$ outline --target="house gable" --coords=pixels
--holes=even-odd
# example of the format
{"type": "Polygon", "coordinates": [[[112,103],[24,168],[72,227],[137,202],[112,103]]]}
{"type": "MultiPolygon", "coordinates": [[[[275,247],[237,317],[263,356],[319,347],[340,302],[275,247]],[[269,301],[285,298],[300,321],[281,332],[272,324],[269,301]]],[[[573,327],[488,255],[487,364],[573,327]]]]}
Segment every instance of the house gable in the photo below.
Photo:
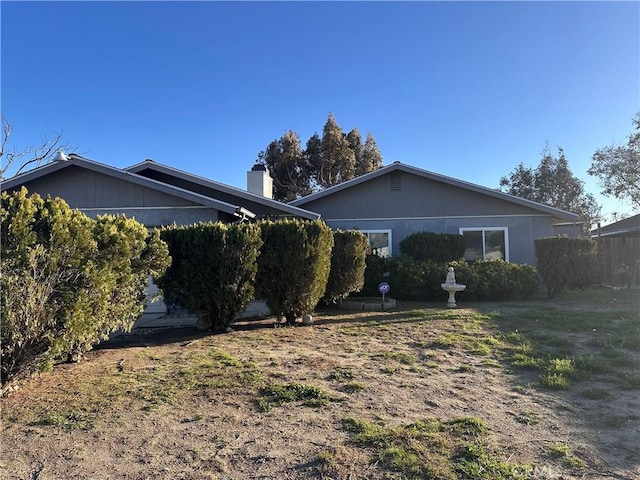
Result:
{"type": "Polygon", "coordinates": [[[312,195],[295,200],[292,204],[309,208],[322,213],[324,219],[409,218],[476,217],[503,215],[540,215],[549,216],[566,221],[579,219],[576,215],[509,195],[493,190],[397,163],[387,167],[312,195]]]}
{"type": "Polygon", "coordinates": [[[311,211],[293,206],[234,187],[217,182],[164,165],[151,160],[147,160],[136,165],[127,168],[126,171],[184,189],[227,202],[240,205],[255,213],[259,217],[292,217],[313,220],[319,219],[320,215],[311,211]]]}
{"type": "Polygon", "coordinates": [[[150,227],[175,223],[186,224],[202,221],[232,221],[252,213],[241,207],[137,175],[75,155],[70,155],[69,160],[51,163],[12,178],[2,183],[2,191],[17,190],[23,186],[33,193],[63,198],[72,208],[78,208],[91,216],[103,213],[123,213],[136,218],[150,227]]]}

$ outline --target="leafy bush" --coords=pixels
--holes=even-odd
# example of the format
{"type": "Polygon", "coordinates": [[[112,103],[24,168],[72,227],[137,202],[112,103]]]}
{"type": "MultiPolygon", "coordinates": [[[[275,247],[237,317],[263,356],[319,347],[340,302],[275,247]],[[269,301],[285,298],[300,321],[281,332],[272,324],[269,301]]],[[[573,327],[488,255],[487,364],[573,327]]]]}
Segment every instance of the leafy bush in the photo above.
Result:
{"type": "Polygon", "coordinates": [[[331,265],[325,293],[323,299],[325,303],[334,303],[338,300],[345,298],[351,292],[359,291],[362,287],[364,283],[364,274],[366,265],[365,260],[366,254],[369,248],[367,237],[363,234],[355,230],[349,231],[338,230],[333,233],[334,244],[331,256],[331,265]]]}
{"type": "Polygon", "coordinates": [[[372,266],[375,273],[366,271],[363,292],[373,292],[369,295],[377,295],[377,285],[379,281],[381,265],[391,273],[391,290],[393,298],[403,300],[445,300],[448,294],[440,287],[445,280],[448,267],[454,267],[457,283],[466,285],[466,289],[456,295],[461,299],[499,300],[513,298],[525,298],[535,293],[537,286],[537,270],[532,266],[507,263],[501,260],[495,261],[477,261],[471,264],[460,262],[437,263],[432,261],[416,261],[406,256],[400,256],[384,259],[367,258],[367,269],[372,266]]]}
{"type": "Polygon", "coordinates": [[[333,246],[333,234],[327,225],[321,221],[304,222],[297,220],[282,220],[275,222],[267,221],[259,223],[262,233],[263,246],[258,261],[257,288],[260,295],[265,298],[272,314],[285,317],[289,324],[293,324],[296,318],[313,310],[324,293],[327,285],[331,261],[331,250],[333,246]]]}
{"type": "Polygon", "coordinates": [[[119,330],[129,331],[144,309],[149,275],[156,277],[165,270],[169,262],[167,246],[160,239],[158,231],[148,234],[146,227],[133,219],[129,219],[124,216],[101,215],[94,221],[89,220],[91,237],[95,242],[95,247],[87,257],[86,274],[82,287],[69,297],[65,307],[64,330],[52,340],[51,353],[56,357],[62,357],[66,353],[76,358],[89,350],[97,340],[106,339],[111,332],[119,330]]]}
{"type": "Polygon", "coordinates": [[[401,254],[406,255],[417,261],[425,261],[430,260],[434,262],[441,263],[458,260],[464,257],[465,249],[465,241],[463,236],[458,234],[448,234],[444,233],[440,234],[425,231],[412,234],[404,238],[400,243],[400,248],[401,254]]]}
{"type": "Polygon", "coordinates": [[[399,256],[392,259],[391,276],[392,280],[391,285],[393,298],[399,299],[416,300],[424,299],[426,294],[426,284],[425,280],[429,277],[428,273],[433,264],[431,262],[414,260],[406,256],[399,256]]]}
{"type": "Polygon", "coordinates": [[[562,237],[558,236],[539,239],[535,240],[535,251],[539,271],[547,288],[548,297],[552,298],[558,292],[568,287],[583,288],[595,282],[598,271],[598,258],[596,244],[593,240],[584,237],[576,238],[562,237]]]}
{"type": "Polygon", "coordinates": [[[59,359],[76,358],[117,329],[130,329],[143,310],[148,276],[160,274],[169,262],[166,246],[160,241],[157,233],[149,235],[143,225],[123,217],[103,216],[94,221],[77,210],[72,210],[62,199],[43,199],[37,194],[30,195],[25,188],[12,194],[3,193],[1,201],[1,307],[0,327],[1,333],[1,384],[27,376],[59,359]]]}
{"type": "Polygon", "coordinates": [[[161,237],[167,242],[173,262],[159,282],[159,286],[163,291],[167,302],[184,306],[192,312],[199,314],[214,331],[220,332],[226,330],[237,314],[241,312],[254,297],[257,268],[257,259],[262,244],[260,228],[256,224],[227,225],[220,223],[203,223],[187,227],[174,227],[161,230],[161,237]]]}

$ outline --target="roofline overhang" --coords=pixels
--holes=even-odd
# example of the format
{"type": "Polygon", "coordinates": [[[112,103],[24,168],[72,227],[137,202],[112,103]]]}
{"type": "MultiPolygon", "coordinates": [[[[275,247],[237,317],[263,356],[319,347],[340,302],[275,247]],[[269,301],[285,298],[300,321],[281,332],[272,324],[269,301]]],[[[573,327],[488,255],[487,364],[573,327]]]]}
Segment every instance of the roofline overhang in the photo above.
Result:
{"type": "Polygon", "coordinates": [[[266,197],[249,192],[245,190],[202,177],[198,175],[192,174],[176,168],[150,160],[144,160],[144,161],[126,168],[124,170],[130,172],[137,173],[148,168],[163,173],[175,176],[183,180],[190,181],[209,188],[218,189],[225,193],[232,194],[244,199],[282,210],[294,216],[302,217],[311,220],[318,220],[322,218],[320,214],[266,197]]]}
{"type": "Polygon", "coordinates": [[[254,213],[242,207],[218,200],[184,189],[142,176],[132,172],[107,165],[72,153],[68,155],[68,160],[50,163],[28,171],[2,182],[1,191],[7,190],[71,166],[76,166],[134,183],[135,184],[156,190],[206,206],[213,208],[235,216],[242,217],[241,209],[255,217],[254,213]]]}

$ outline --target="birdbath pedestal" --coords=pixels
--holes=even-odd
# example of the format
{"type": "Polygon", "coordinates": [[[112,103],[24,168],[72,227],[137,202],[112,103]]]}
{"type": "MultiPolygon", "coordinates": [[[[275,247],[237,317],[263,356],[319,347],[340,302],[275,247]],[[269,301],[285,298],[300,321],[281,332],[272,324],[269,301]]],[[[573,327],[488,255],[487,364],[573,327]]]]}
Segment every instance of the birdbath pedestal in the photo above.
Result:
{"type": "Polygon", "coordinates": [[[461,284],[457,284],[455,280],[455,275],[453,267],[449,267],[445,283],[441,284],[441,288],[449,293],[449,296],[447,304],[448,308],[455,308],[456,306],[455,293],[461,291],[465,290],[466,285],[461,284]]]}

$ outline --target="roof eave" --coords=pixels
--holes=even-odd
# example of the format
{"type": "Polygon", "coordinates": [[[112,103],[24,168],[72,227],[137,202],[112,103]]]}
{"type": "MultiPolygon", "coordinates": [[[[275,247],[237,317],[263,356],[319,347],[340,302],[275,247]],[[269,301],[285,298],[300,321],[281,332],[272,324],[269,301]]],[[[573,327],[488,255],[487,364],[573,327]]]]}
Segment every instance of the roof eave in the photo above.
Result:
{"type": "Polygon", "coordinates": [[[277,208],[296,216],[302,217],[311,220],[317,220],[321,218],[320,214],[266,197],[235,187],[218,182],[193,174],[154,161],[146,160],[126,168],[125,171],[136,173],[148,168],[152,169],[159,172],[175,176],[183,180],[191,181],[200,185],[220,190],[226,193],[236,195],[244,199],[264,204],[273,208],[277,208]]]}

